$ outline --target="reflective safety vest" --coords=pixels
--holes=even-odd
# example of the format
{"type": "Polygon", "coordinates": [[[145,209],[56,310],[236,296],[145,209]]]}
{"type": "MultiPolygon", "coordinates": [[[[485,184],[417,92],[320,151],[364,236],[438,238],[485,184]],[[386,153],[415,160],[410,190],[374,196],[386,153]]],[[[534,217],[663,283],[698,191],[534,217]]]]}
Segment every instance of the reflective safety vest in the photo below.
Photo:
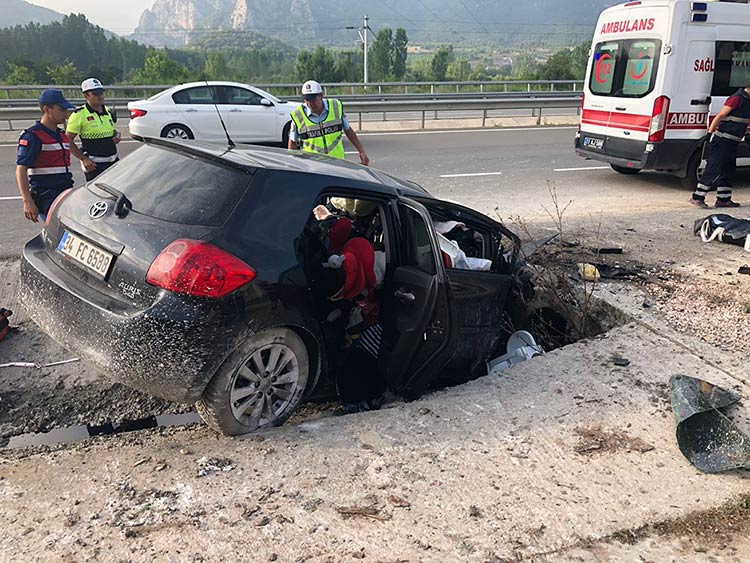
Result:
{"type": "Polygon", "coordinates": [[[295,124],[297,135],[303,151],[344,159],[345,155],[342,136],[344,131],[343,110],[343,105],[338,99],[327,99],[328,105],[328,112],[325,120],[319,123],[312,122],[304,111],[304,106],[299,106],[291,115],[295,124]]]}
{"type": "Polygon", "coordinates": [[[730,139],[737,142],[741,141],[747,129],[750,122],[750,99],[744,89],[745,88],[741,88],[733,95],[738,96],[741,102],[738,108],[731,111],[728,115],[723,118],[719,124],[718,129],[714,134],[715,136],[730,139]]]}
{"type": "Polygon", "coordinates": [[[117,118],[115,111],[104,106],[101,113],[97,113],[87,103],[74,111],[68,120],[67,133],[76,133],[81,139],[83,152],[95,163],[112,163],[118,159],[116,146],[113,141],[116,132],[115,125],[117,118]]]}
{"type": "Polygon", "coordinates": [[[40,141],[41,149],[33,164],[27,171],[32,190],[39,190],[51,188],[66,189],[74,184],[70,170],[70,154],[68,137],[62,130],[58,130],[59,137],[54,136],[43,126],[37,124],[24,132],[18,143],[22,143],[25,134],[32,134],[40,141]]]}

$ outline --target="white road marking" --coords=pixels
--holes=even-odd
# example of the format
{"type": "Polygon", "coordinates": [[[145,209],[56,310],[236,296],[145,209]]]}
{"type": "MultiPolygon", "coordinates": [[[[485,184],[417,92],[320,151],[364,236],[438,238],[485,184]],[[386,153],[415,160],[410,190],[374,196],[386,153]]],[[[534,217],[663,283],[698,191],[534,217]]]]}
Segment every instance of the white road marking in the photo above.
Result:
{"type": "Polygon", "coordinates": [[[406,131],[384,132],[357,132],[358,136],[389,136],[412,135],[418,135],[439,134],[443,135],[460,133],[497,132],[537,131],[562,130],[577,130],[578,126],[562,126],[558,127],[548,126],[542,126],[538,127],[526,127],[504,128],[459,129],[451,130],[428,130],[406,131]]]}
{"type": "Polygon", "coordinates": [[[575,171],[597,170],[601,170],[610,169],[610,166],[597,166],[593,167],[584,167],[568,168],[552,169],[556,172],[575,171]]]}
{"type": "Polygon", "coordinates": [[[21,196],[3,196],[5,197],[0,197],[0,201],[13,200],[17,200],[22,199],[21,196]]]}
{"type": "Polygon", "coordinates": [[[504,173],[502,172],[484,172],[482,173],[474,173],[452,174],[440,175],[441,178],[446,178],[467,177],[490,176],[501,175],[504,173]]]}

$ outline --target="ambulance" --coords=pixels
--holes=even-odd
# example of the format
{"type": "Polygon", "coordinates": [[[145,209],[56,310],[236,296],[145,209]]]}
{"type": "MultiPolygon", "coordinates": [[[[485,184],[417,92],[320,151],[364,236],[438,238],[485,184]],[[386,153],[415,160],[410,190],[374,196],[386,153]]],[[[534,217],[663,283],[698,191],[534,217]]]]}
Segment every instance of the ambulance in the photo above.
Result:
{"type": "MultiPolygon", "coordinates": [[[[719,112],[728,96],[750,83],[750,6],[747,2],[670,0],[635,0],[603,10],[597,23],[588,65],[581,109],[580,127],[575,138],[575,150],[579,156],[608,163],[617,173],[635,174],[642,170],[666,171],[678,175],[686,187],[694,188],[703,159],[702,152],[711,118],[719,112]]],[[[750,165],[750,148],[741,142],[737,165],[750,165]]]]}

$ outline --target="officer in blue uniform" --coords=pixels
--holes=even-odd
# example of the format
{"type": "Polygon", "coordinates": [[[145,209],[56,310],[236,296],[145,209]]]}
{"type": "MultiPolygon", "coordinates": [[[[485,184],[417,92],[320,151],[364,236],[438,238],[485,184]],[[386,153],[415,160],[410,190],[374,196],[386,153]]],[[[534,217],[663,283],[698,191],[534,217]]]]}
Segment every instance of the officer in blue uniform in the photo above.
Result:
{"type": "Polygon", "coordinates": [[[64,191],[73,186],[73,178],[70,169],[70,150],[68,138],[64,130],[59,128],[65,121],[75,107],[65,99],[61,91],[56,89],[47,89],[42,92],[39,98],[39,105],[42,112],[41,119],[22,133],[18,140],[17,155],[16,180],[23,202],[24,217],[33,222],[37,222],[40,216],[44,220],[53,201],[64,191]]]}
{"type": "Polygon", "coordinates": [[[712,135],[709,145],[709,152],[707,166],[699,181],[695,192],[689,201],[694,207],[705,208],[709,207],[705,202],[706,193],[713,189],[717,190],[716,208],[739,208],[740,204],[732,200],[732,189],[731,178],[735,170],[738,147],[744,136],[750,121],[750,86],[745,86],[727,99],[722,109],[712,121],[709,127],[709,131],[712,135]]]}

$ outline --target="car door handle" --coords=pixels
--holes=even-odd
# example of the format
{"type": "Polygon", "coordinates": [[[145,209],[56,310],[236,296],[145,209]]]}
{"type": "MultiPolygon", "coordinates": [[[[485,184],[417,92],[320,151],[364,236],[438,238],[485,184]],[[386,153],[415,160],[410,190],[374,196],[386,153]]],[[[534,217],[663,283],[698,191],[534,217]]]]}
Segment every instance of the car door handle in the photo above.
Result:
{"type": "Polygon", "coordinates": [[[710,105],[711,101],[711,97],[709,96],[704,99],[691,99],[690,104],[691,105],[710,105]]]}
{"type": "Polygon", "coordinates": [[[394,292],[395,297],[399,299],[402,303],[406,304],[410,304],[415,302],[416,298],[413,293],[411,293],[402,289],[399,289],[394,292]]]}
{"type": "Polygon", "coordinates": [[[240,112],[243,110],[239,109],[233,109],[229,110],[229,112],[240,112]]]}
{"type": "Polygon", "coordinates": [[[196,112],[199,110],[195,109],[187,109],[183,111],[187,112],[196,112]]]}
{"type": "Polygon", "coordinates": [[[627,108],[625,107],[616,107],[614,108],[618,111],[627,111],[627,108]]]}

